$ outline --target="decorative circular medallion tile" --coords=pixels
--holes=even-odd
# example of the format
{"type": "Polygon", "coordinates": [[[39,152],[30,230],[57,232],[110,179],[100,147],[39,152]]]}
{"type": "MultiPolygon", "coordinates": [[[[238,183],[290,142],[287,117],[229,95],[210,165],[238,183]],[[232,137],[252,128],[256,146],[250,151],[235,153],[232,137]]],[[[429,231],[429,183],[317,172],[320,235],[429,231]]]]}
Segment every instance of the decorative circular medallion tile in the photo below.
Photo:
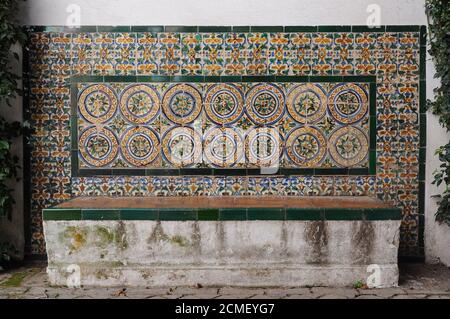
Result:
{"type": "Polygon", "coordinates": [[[117,109],[117,98],[115,94],[112,89],[107,86],[103,84],[95,84],[89,86],[82,91],[78,99],[79,103],[79,108],[80,112],[85,119],[93,124],[97,124],[104,123],[111,119],[115,113],[117,109]]]}
{"type": "Polygon", "coordinates": [[[357,122],[363,118],[367,112],[368,108],[368,99],[366,93],[360,86],[349,83],[344,84],[339,84],[331,90],[328,100],[329,110],[334,119],[341,123],[350,124],[357,122]]]}
{"type": "Polygon", "coordinates": [[[270,127],[265,127],[261,128],[255,128],[249,131],[245,140],[245,147],[246,157],[249,163],[257,166],[264,167],[272,166],[278,164],[280,160],[282,149],[282,139],[277,129],[270,127]]]}
{"type": "Polygon", "coordinates": [[[306,84],[302,84],[295,87],[289,92],[286,103],[289,114],[299,123],[314,123],[323,117],[326,113],[326,108],[327,100],[325,92],[318,86],[314,84],[308,83],[306,84]]]}
{"type": "Polygon", "coordinates": [[[205,133],[204,140],[204,155],[207,162],[219,167],[231,167],[240,161],[243,155],[244,145],[243,140],[239,133],[231,128],[222,127],[220,128],[214,128],[205,133]]]}
{"type": "Polygon", "coordinates": [[[237,87],[231,84],[216,84],[207,91],[205,99],[205,110],[209,118],[214,122],[220,125],[233,123],[240,118],[244,109],[243,97],[242,94],[237,87]]]}
{"type": "Polygon", "coordinates": [[[277,122],[283,114],[284,110],[284,94],[278,87],[272,84],[263,83],[253,86],[248,92],[246,98],[246,111],[248,115],[255,124],[265,125],[277,122]]]}
{"type": "Polygon", "coordinates": [[[158,113],[160,105],[160,100],[156,91],[148,85],[136,84],[138,85],[131,85],[125,89],[120,98],[120,108],[123,115],[126,119],[134,124],[144,124],[150,122],[158,113]]]}
{"type": "Polygon", "coordinates": [[[146,127],[133,127],[125,132],[121,139],[121,148],[122,154],[126,161],[135,166],[145,166],[153,162],[160,152],[160,143],[158,138],[154,131],[146,127]]]}
{"type": "Polygon", "coordinates": [[[90,127],[81,133],[79,140],[79,150],[84,160],[89,164],[96,167],[102,167],[108,165],[116,158],[118,151],[118,142],[116,137],[113,132],[105,128],[90,127]]]}
{"type": "Polygon", "coordinates": [[[368,148],[368,138],[361,130],[355,127],[347,126],[349,127],[342,127],[335,130],[331,135],[329,139],[329,151],[332,158],[338,165],[346,167],[354,166],[361,162],[367,156],[368,148]]]}
{"type": "Polygon", "coordinates": [[[186,166],[201,163],[202,153],[202,145],[201,136],[190,127],[176,127],[165,134],[162,140],[163,150],[166,159],[172,164],[178,166],[186,166]]]}
{"type": "Polygon", "coordinates": [[[316,165],[322,161],[326,153],[326,140],[324,135],[317,129],[313,127],[308,126],[306,127],[302,127],[295,130],[289,135],[286,141],[286,150],[288,156],[296,165],[310,167],[316,165]]]}
{"type": "Polygon", "coordinates": [[[163,110],[168,119],[173,122],[181,125],[190,123],[196,119],[200,113],[202,108],[202,99],[200,93],[193,86],[186,84],[176,84],[167,90],[163,98],[163,110]]]}

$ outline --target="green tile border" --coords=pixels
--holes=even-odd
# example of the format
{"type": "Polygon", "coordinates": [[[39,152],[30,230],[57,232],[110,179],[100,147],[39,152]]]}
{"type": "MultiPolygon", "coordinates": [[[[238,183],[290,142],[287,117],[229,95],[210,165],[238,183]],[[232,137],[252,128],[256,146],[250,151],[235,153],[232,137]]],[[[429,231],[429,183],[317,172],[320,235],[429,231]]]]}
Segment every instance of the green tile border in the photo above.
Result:
{"type": "Polygon", "coordinates": [[[426,122],[427,118],[426,114],[427,108],[426,103],[427,99],[426,94],[426,63],[427,41],[427,26],[422,25],[420,28],[420,55],[419,72],[420,76],[419,89],[419,146],[420,144],[419,153],[419,179],[418,202],[418,212],[419,216],[418,225],[418,242],[417,246],[419,250],[419,257],[424,258],[425,254],[424,248],[425,210],[425,197],[426,161],[426,139],[427,135],[426,128],[426,122]]]}
{"type": "Polygon", "coordinates": [[[318,32],[350,32],[352,31],[352,27],[351,26],[339,25],[341,26],[333,25],[319,25],[318,28],[318,32]]]}
{"type": "Polygon", "coordinates": [[[42,213],[43,215],[43,220],[82,220],[82,216],[81,209],[77,208],[71,209],[65,209],[51,208],[49,209],[43,209],[42,213]]]}
{"type": "Polygon", "coordinates": [[[361,32],[386,32],[386,26],[381,26],[375,27],[377,26],[372,27],[365,25],[354,25],[356,26],[352,26],[352,32],[358,33],[361,32]]]}
{"type": "Polygon", "coordinates": [[[120,210],[118,209],[83,209],[82,208],[81,213],[82,220],[120,220],[120,210]]]}
{"type": "Polygon", "coordinates": [[[228,168],[224,169],[210,168],[153,168],[149,169],[131,168],[110,168],[106,169],[98,168],[79,168],[77,119],[78,83],[94,83],[125,82],[131,83],[164,82],[208,82],[212,83],[235,82],[279,82],[294,82],[298,83],[317,82],[369,83],[369,118],[370,122],[369,129],[369,168],[349,168],[280,168],[277,174],[286,176],[293,175],[316,175],[320,176],[353,175],[375,175],[376,169],[375,151],[376,141],[376,121],[374,125],[376,108],[373,104],[377,101],[372,97],[376,89],[376,76],[260,76],[223,76],[219,77],[197,76],[72,76],[71,80],[71,117],[70,121],[71,139],[71,169],[72,177],[113,176],[182,176],[186,175],[229,176],[267,175],[261,173],[261,169],[245,168],[228,168]]]}
{"type": "Polygon", "coordinates": [[[165,26],[159,25],[125,25],[121,26],[103,25],[86,25],[72,28],[65,26],[57,25],[53,26],[33,25],[25,25],[24,30],[28,32],[63,32],[70,33],[93,32],[178,32],[182,33],[187,32],[198,32],[202,33],[217,32],[302,32],[306,33],[317,32],[405,32],[421,32],[425,26],[421,25],[383,25],[372,27],[361,25],[315,25],[297,26],[293,25],[285,26],[225,26],[219,25],[215,26],[171,25],[165,26]]]}
{"type": "MultiPolygon", "coordinates": [[[[369,83],[369,95],[374,92],[376,93],[376,75],[362,76],[357,75],[353,76],[334,76],[330,75],[322,76],[317,76],[313,75],[309,76],[285,76],[267,75],[253,76],[249,75],[243,76],[203,76],[199,75],[191,76],[182,76],[184,75],[170,76],[159,75],[151,76],[116,76],[112,75],[104,76],[79,75],[77,76],[72,76],[70,79],[72,85],[78,83],[99,83],[122,82],[134,83],[171,82],[217,83],[228,83],[235,82],[239,83],[258,82],[280,82],[301,83],[305,83],[309,82],[314,83],[321,83],[325,82],[338,83],[369,83]]],[[[373,108],[370,112],[374,112],[373,108]]]]}
{"type": "Polygon", "coordinates": [[[398,220],[402,219],[402,208],[394,208],[361,209],[321,208],[238,208],[200,208],[196,209],[184,208],[127,208],[107,209],[95,208],[97,209],[65,208],[48,208],[43,210],[43,220],[48,221],[85,220],[150,220],[173,221],[249,221],[265,220],[316,221],[320,220],[333,221],[370,220],[398,220]]]}
{"type": "Polygon", "coordinates": [[[123,220],[158,220],[158,209],[153,209],[149,208],[139,209],[130,208],[128,209],[120,209],[120,219],[123,220]]]}

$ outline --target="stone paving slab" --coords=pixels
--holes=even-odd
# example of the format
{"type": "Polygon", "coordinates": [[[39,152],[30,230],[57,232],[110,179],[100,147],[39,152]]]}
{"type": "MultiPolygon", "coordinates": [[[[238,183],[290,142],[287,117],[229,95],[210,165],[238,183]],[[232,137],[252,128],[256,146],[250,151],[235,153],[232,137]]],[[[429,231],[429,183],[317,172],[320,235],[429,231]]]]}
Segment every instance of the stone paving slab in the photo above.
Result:
{"type": "Polygon", "coordinates": [[[12,271],[0,273],[0,299],[89,299],[93,298],[106,299],[251,299],[382,299],[450,299],[450,269],[442,266],[419,265],[414,266],[408,265],[401,278],[399,287],[383,289],[365,289],[349,287],[334,288],[330,287],[255,288],[225,287],[203,287],[199,285],[195,287],[162,287],[157,288],[145,287],[115,287],[111,288],[97,287],[69,288],[65,287],[53,287],[49,285],[45,271],[45,265],[24,267],[12,271]]]}

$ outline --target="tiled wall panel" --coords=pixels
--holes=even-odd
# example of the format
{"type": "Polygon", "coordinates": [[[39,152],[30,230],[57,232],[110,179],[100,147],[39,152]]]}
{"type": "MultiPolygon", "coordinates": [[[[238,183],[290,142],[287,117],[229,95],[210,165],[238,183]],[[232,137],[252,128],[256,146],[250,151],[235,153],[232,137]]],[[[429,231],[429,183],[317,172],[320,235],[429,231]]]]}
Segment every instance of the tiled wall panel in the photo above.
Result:
{"type": "MultiPolygon", "coordinates": [[[[419,198],[423,198],[423,176],[419,176],[419,150],[425,146],[420,130],[424,126],[424,86],[424,30],[418,26],[400,27],[388,26],[374,30],[348,27],[325,29],[314,27],[230,27],[218,28],[215,33],[198,27],[188,28],[154,27],[96,28],[75,31],[62,28],[33,29],[30,33],[28,59],[29,76],[27,98],[31,124],[34,129],[30,146],[30,252],[45,253],[42,225],[41,210],[75,196],[176,196],[203,195],[302,196],[321,195],[352,196],[365,195],[376,196],[403,208],[404,217],[401,233],[401,255],[420,256],[422,246],[419,198]],[[301,123],[301,117],[295,119],[284,104],[283,114],[277,122],[281,134],[284,159],[289,159],[287,141],[295,129],[304,129],[318,124],[328,146],[322,160],[312,164],[283,162],[277,175],[264,176],[257,173],[244,161],[244,165],[221,167],[210,165],[195,167],[189,165],[163,164],[164,153],[160,151],[161,163],[141,159],[134,161],[120,150],[123,132],[117,133],[118,156],[105,165],[87,161],[79,147],[79,139],[72,136],[92,128],[97,132],[103,128],[95,119],[78,114],[80,95],[92,85],[107,85],[117,97],[117,112],[108,122],[108,128],[129,130],[133,125],[143,131],[150,128],[161,142],[166,124],[172,129],[184,130],[192,124],[172,121],[162,107],[148,117],[157,116],[159,123],[131,123],[129,119],[143,121],[121,109],[120,98],[128,86],[141,84],[154,88],[161,100],[174,83],[192,85],[201,95],[200,123],[201,141],[205,143],[205,131],[216,126],[220,129],[242,127],[245,118],[252,127],[265,126],[249,114],[246,101],[252,86],[260,84],[280,87],[285,99],[296,85],[315,85],[322,88],[328,102],[334,87],[351,83],[360,86],[367,98],[367,111],[362,112],[360,128],[367,141],[367,154],[357,163],[339,162],[332,158],[329,146],[330,133],[326,131],[327,119],[336,120],[327,101],[325,115],[316,123],[301,123]],[[236,86],[243,99],[243,112],[233,123],[214,123],[205,110],[206,90],[220,83],[236,86]],[[106,170],[82,173],[84,169],[106,170]],[[341,169],[340,174],[326,169],[341,169]],[[360,80],[373,77],[369,82],[360,80]]],[[[349,126],[342,117],[339,125],[349,126]]],[[[99,153],[104,152],[100,144],[96,146],[99,153]]]]}
{"type": "MultiPolygon", "coordinates": [[[[279,173],[278,168],[284,168],[286,172],[295,173],[295,168],[323,168],[325,172],[334,175],[341,175],[351,170],[364,175],[369,173],[370,138],[375,139],[374,134],[370,134],[370,111],[370,86],[376,83],[333,83],[261,82],[217,83],[205,82],[183,83],[172,83],[168,82],[138,83],[105,82],[97,83],[79,83],[71,89],[77,91],[72,119],[77,120],[76,127],[72,128],[73,152],[78,151],[72,159],[72,167],[86,175],[88,169],[92,175],[128,175],[132,174],[145,175],[145,169],[154,169],[154,175],[161,175],[164,171],[157,169],[196,168],[197,174],[204,168],[222,168],[224,173],[230,168],[242,169],[273,168],[271,175],[279,173]]],[[[212,169],[207,169],[202,171],[206,176],[212,169]]]]}

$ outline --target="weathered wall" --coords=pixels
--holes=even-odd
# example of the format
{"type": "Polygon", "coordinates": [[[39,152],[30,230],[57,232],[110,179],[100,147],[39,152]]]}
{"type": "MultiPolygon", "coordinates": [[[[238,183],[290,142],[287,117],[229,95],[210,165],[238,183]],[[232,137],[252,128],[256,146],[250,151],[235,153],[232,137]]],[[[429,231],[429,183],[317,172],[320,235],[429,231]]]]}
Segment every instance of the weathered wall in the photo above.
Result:
{"type": "Polygon", "coordinates": [[[97,285],[168,286],[201,284],[207,286],[229,285],[246,286],[303,286],[307,285],[332,286],[350,286],[357,280],[365,281],[369,275],[366,268],[370,264],[378,264],[380,272],[380,286],[388,287],[398,285],[397,255],[399,239],[399,220],[384,220],[380,221],[170,221],[44,221],[49,262],[48,273],[52,284],[66,285],[71,265],[80,266],[80,285],[97,285]]]}

